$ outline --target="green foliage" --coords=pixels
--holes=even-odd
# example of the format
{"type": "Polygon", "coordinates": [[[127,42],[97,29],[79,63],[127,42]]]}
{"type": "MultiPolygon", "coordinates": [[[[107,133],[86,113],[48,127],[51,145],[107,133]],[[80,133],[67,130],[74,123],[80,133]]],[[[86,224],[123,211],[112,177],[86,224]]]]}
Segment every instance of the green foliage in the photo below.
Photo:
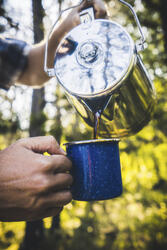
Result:
{"type": "Polygon", "coordinates": [[[2,118],[2,114],[0,112],[0,121],[1,119],[0,128],[0,134],[5,134],[10,133],[12,134],[13,132],[13,134],[17,132],[17,130],[21,129],[20,128],[18,119],[17,119],[14,121],[10,120],[6,120],[2,118]]]}
{"type": "MultiPolygon", "coordinates": [[[[167,164],[167,99],[166,95],[167,89],[166,59],[165,46],[167,42],[164,37],[160,4],[164,1],[142,0],[146,7],[143,6],[138,12],[139,18],[145,31],[147,40],[147,48],[142,54],[143,60],[154,82],[157,94],[157,101],[153,120],[140,132],[136,135],[120,141],[120,154],[122,171],[123,187],[123,196],[110,200],[90,203],[74,201],[65,207],[61,215],[61,227],[50,233],[50,219],[45,219],[45,237],[40,250],[50,249],[57,250],[136,250],[163,250],[167,248],[167,172],[166,168],[167,164]]],[[[84,125],[67,100],[62,91],[58,88],[55,94],[56,96],[52,106],[55,111],[55,115],[51,119],[47,113],[43,113],[38,117],[33,117],[33,122],[38,125],[42,125],[42,133],[52,134],[62,143],[67,141],[88,139],[92,138],[92,129],[88,128],[84,125]]],[[[19,249],[19,245],[24,235],[24,223],[4,223],[0,222],[0,249],[14,250],[19,249]]],[[[124,24],[131,32],[133,37],[136,38],[137,28],[130,25],[132,18],[126,8],[122,7],[115,0],[116,7],[111,14],[124,19],[124,24]]],[[[0,129],[3,134],[7,131],[15,135],[19,123],[13,125],[12,120],[3,121],[1,116],[0,129]]],[[[2,135],[0,138],[0,148],[4,148],[4,144],[6,138],[2,135]]],[[[113,1],[105,1],[112,7],[113,1]]]]}
{"type": "Polygon", "coordinates": [[[1,221],[0,226],[0,249],[17,250],[18,250],[20,244],[24,235],[25,222],[21,222],[3,223],[1,221]]]}

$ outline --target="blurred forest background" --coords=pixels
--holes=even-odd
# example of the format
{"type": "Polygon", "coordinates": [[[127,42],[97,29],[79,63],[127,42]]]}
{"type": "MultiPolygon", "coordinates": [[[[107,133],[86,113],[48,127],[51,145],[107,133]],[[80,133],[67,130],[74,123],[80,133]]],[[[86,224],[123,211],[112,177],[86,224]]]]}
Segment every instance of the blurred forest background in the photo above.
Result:
{"type": "MultiPolygon", "coordinates": [[[[6,223],[0,222],[0,249],[19,250],[96,250],[163,250],[167,249],[167,139],[167,41],[167,2],[163,0],[128,0],[134,7],[141,22],[147,43],[147,48],[141,54],[145,65],[155,85],[157,93],[157,102],[153,120],[138,134],[125,139],[120,142],[120,150],[123,184],[123,196],[111,200],[96,202],[78,202],[74,201],[65,207],[59,216],[29,223],[21,222],[6,223]]],[[[0,89],[0,149],[4,148],[17,139],[22,137],[53,134],[61,145],[67,141],[87,139],[92,138],[92,130],[84,125],[80,118],[69,104],[62,89],[57,84],[56,79],[51,79],[43,89],[35,90],[26,87],[12,86],[8,92],[0,89]]],[[[0,31],[2,36],[8,36],[25,40],[31,44],[39,42],[44,38],[56,19],[60,10],[74,4],[78,1],[44,0],[26,0],[22,1],[0,0],[0,31]]],[[[121,5],[118,0],[107,0],[106,2],[111,17],[125,27],[135,40],[139,36],[137,28],[132,15],[126,7],[121,5]]]]}

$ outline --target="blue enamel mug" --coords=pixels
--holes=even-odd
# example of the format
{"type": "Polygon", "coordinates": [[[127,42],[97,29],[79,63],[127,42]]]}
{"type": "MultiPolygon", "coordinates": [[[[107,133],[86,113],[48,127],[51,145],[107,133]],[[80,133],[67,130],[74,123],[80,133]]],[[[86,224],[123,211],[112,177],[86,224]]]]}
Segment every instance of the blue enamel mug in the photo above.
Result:
{"type": "Polygon", "coordinates": [[[73,142],[64,144],[66,145],[67,156],[71,159],[73,165],[71,173],[73,177],[73,183],[71,188],[72,194],[74,200],[85,201],[93,201],[110,199],[121,195],[122,191],[122,183],[120,163],[119,150],[118,144],[120,140],[112,139],[105,139],[103,140],[93,140],[73,142]]]}

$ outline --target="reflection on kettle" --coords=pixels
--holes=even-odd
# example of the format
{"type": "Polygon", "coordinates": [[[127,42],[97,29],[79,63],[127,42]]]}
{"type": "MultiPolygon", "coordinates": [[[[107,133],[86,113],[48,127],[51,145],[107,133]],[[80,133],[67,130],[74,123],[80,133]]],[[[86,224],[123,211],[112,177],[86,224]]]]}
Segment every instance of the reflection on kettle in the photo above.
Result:
{"type": "MultiPolygon", "coordinates": [[[[59,45],[55,55],[53,74],[58,80],[65,90],[68,98],[79,114],[88,125],[94,127],[94,114],[100,113],[99,136],[106,138],[116,137],[119,138],[134,134],[140,130],[150,121],[154,109],[156,96],[153,84],[148,74],[138,53],[138,48],[126,30],[120,25],[112,21],[100,19],[95,20],[92,16],[91,21],[82,23],[70,31],[63,39],[59,45]]],[[[85,9],[85,15],[88,13],[85,9]]],[[[142,36],[142,44],[144,42],[142,36]]],[[[140,25],[139,30],[141,31],[140,25]]]]}

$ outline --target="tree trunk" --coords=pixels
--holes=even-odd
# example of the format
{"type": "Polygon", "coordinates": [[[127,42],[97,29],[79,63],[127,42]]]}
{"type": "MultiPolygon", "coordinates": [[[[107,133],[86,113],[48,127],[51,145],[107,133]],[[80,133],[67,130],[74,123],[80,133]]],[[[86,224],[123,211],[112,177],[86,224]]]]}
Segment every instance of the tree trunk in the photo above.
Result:
{"type": "MultiPolygon", "coordinates": [[[[30,137],[38,136],[43,135],[42,127],[44,120],[43,109],[45,105],[44,94],[44,88],[40,88],[42,89],[34,89],[33,92],[32,100],[31,117],[30,127],[29,131],[30,137]]],[[[41,242],[43,241],[44,237],[44,232],[43,221],[41,220],[36,220],[38,221],[28,222],[26,223],[26,227],[25,236],[23,244],[21,248],[23,250],[41,250],[41,242]]],[[[42,5],[42,0],[32,0],[33,19],[34,39],[34,43],[39,43],[44,37],[43,29],[41,28],[42,26],[42,22],[44,14],[44,11],[42,5]]]]}
{"type": "MultiPolygon", "coordinates": [[[[166,0],[163,0],[155,2],[156,1],[150,0],[146,0],[144,1],[146,6],[147,7],[154,11],[158,11],[160,15],[162,26],[164,37],[164,46],[166,52],[167,50],[167,14],[166,16],[167,11],[167,7],[166,0]]],[[[166,64],[167,62],[167,57],[166,55],[165,62],[166,64]]],[[[154,24],[153,22],[152,25],[154,24]]]]}
{"type": "MultiPolygon", "coordinates": [[[[167,4],[166,0],[161,0],[160,3],[160,14],[162,22],[162,26],[164,33],[164,41],[165,51],[167,51],[167,4]]],[[[166,64],[167,62],[167,56],[166,58],[166,64]]]]}
{"type": "MultiPolygon", "coordinates": [[[[55,216],[53,216],[52,221],[51,227],[50,229],[50,233],[52,234],[56,232],[54,231],[60,228],[60,214],[59,214],[55,216]]],[[[58,104],[57,106],[57,112],[56,121],[59,125],[61,129],[62,126],[61,125],[61,117],[60,108],[58,104]]],[[[62,133],[62,129],[60,132],[60,129],[58,135],[56,135],[56,138],[59,144],[60,144],[62,133]]],[[[60,0],[58,1],[59,7],[59,13],[61,12],[62,4],[62,0],[60,0]]],[[[59,87],[57,87],[57,92],[59,92],[59,87]]],[[[58,94],[57,96],[57,103],[58,101],[58,94]]]]}

